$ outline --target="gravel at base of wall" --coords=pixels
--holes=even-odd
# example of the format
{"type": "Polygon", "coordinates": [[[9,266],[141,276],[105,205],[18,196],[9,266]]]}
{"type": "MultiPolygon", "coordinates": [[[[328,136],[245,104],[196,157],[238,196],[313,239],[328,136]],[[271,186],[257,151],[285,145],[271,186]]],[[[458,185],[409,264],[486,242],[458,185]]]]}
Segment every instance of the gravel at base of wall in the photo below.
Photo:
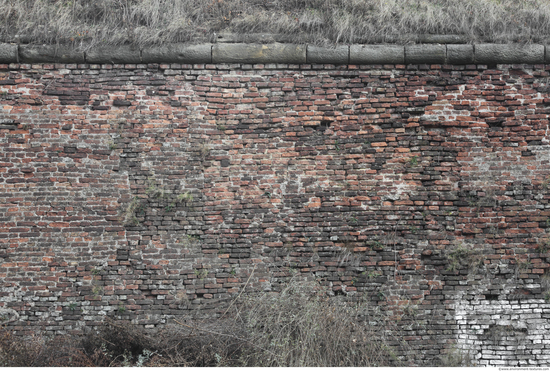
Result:
{"type": "Polygon", "coordinates": [[[19,45],[0,43],[0,63],[82,63],[105,64],[166,63],[284,63],[298,64],[311,63],[336,64],[463,64],[510,64],[531,63],[535,64],[550,63],[550,54],[548,46],[535,44],[526,45],[520,44],[422,44],[402,46],[398,45],[363,45],[339,46],[332,48],[326,48],[309,45],[286,44],[278,43],[265,44],[229,43],[191,45],[179,44],[171,44],[140,49],[132,46],[108,46],[82,51],[67,46],[43,45],[19,45]]]}

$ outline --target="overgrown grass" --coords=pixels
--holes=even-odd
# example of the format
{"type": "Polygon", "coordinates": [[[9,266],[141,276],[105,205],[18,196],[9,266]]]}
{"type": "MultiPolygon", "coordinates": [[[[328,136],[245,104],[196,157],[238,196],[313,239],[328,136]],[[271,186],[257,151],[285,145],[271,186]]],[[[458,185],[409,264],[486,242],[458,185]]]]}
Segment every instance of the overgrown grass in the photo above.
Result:
{"type": "Polygon", "coordinates": [[[267,366],[292,367],[351,366],[401,366],[410,364],[406,343],[400,336],[397,325],[381,312],[374,312],[365,300],[346,301],[328,297],[323,289],[314,283],[293,281],[277,293],[267,293],[246,297],[234,305],[232,311],[219,318],[206,321],[190,320],[176,320],[169,326],[153,335],[127,322],[107,319],[98,330],[88,330],[80,340],[60,337],[50,340],[36,336],[29,339],[14,337],[10,331],[0,329],[0,366],[130,366],[134,365],[157,366],[245,366],[254,367],[267,366]]]}
{"type": "Polygon", "coordinates": [[[321,288],[314,283],[302,282],[291,282],[278,295],[263,294],[245,305],[241,314],[245,319],[246,332],[257,348],[248,358],[247,363],[256,366],[297,367],[316,367],[385,366],[406,364],[406,360],[397,358],[395,346],[405,346],[405,341],[399,341],[397,327],[380,313],[375,313],[365,300],[360,299],[356,301],[337,300],[326,296],[321,288]]]}
{"type": "Polygon", "coordinates": [[[384,42],[409,43],[422,34],[452,34],[461,35],[471,42],[543,42],[550,37],[550,2],[545,0],[291,0],[0,0],[0,42],[60,43],[73,44],[84,48],[95,45],[122,44],[130,43],[141,46],[175,42],[187,42],[194,43],[212,41],[216,36],[225,31],[239,34],[270,33],[279,35],[288,41],[323,45],[384,42]]]}
{"type": "Polygon", "coordinates": [[[64,336],[60,336],[53,338],[47,338],[36,334],[25,337],[14,336],[12,331],[0,328],[0,367],[59,367],[74,366],[78,367],[101,366],[109,366],[108,360],[99,348],[88,355],[83,348],[78,346],[78,340],[71,337],[64,336]]]}

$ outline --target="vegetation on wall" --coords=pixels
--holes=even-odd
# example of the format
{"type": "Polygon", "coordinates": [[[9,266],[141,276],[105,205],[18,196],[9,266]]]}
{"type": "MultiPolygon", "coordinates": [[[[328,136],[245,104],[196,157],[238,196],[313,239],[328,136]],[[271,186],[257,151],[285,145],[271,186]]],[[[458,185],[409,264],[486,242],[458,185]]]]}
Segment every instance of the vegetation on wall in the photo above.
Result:
{"type": "Polygon", "coordinates": [[[544,0],[357,0],[209,0],[205,1],[189,0],[0,0],[0,42],[47,43],[69,43],[84,47],[113,44],[117,45],[129,43],[142,46],[173,42],[213,42],[220,33],[229,32],[245,35],[256,33],[271,33],[283,36],[288,41],[322,44],[378,43],[387,42],[407,43],[415,40],[419,34],[444,34],[461,35],[471,42],[543,42],[550,37],[550,3],[544,0]]]}
{"type": "Polygon", "coordinates": [[[12,331],[0,328],[0,366],[17,367],[120,366],[190,366],[194,367],[237,366],[257,367],[268,366],[288,367],[357,366],[400,366],[410,365],[412,360],[406,343],[399,335],[399,327],[383,313],[369,306],[368,301],[360,299],[353,302],[330,299],[316,283],[293,280],[278,294],[271,293],[243,297],[233,310],[219,318],[206,321],[178,319],[173,319],[171,325],[153,334],[127,321],[115,320],[108,317],[95,329],[88,328],[83,336],[76,338],[64,336],[49,339],[38,335],[27,339],[14,336],[12,331]],[[399,356],[398,347],[402,350],[399,356]]]}

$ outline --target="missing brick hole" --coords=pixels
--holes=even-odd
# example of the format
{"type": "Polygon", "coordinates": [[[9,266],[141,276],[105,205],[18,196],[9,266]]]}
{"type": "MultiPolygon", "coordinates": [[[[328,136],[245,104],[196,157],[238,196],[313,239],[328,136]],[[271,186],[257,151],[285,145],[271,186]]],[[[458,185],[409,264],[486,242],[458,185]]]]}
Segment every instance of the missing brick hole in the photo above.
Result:
{"type": "Polygon", "coordinates": [[[485,294],[485,299],[489,301],[494,301],[498,300],[499,295],[497,294],[485,294]]]}
{"type": "Polygon", "coordinates": [[[491,128],[501,127],[505,126],[503,125],[505,120],[501,118],[494,118],[490,119],[487,119],[486,122],[489,126],[491,128]]]}
{"type": "Polygon", "coordinates": [[[405,112],[407,113],[411,116],[421,116],[425,114],[425,109],[422,107],[415,107],[405,112]]]}
{"type": "Polygon", "coordinates": [[[323,132],[323,131],[327,130],[330,126],[331,122],[328,120],[322,120],[318,126],[315,126],[315,130],[323,132]]]}
{"type": "Polygon", "coordinates": [[[346,296],[346,294],[343,289],[339,289],[341,290],[333,291],[333,292],[335,296],[346,296]]]}
{"type": "Polygon", "coordinates": [[[20,123],[10,119],[0,119],[0,129],[8,129],[10,130],[17,129],[17,127],[20,123]]]}

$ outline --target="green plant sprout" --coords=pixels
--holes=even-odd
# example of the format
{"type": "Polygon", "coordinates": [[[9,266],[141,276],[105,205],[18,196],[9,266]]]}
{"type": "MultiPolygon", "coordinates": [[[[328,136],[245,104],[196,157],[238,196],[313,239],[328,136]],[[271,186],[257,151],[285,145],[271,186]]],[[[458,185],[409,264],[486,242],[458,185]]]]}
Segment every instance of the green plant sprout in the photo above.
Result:
{"type": "Polygon", "coordinates": [[[138,225],[140,221],[136,218],[135,214],[136,210],[140,207],[140,202],[138,198],[139,197],[134,197],[130,203],[128,205],[126,209],[121,216],[121,223],[124,225],[138,225]]]}
{"type": "Polygon", "coordinates": [[[367,276],[368,279],[373,279],[382,275],[382,272],[378,271],[369,271],[367,272],[363,272],[362,274],[367,276]]]}
{"type": "Polygon", "coordinates": [[[199,279],[203,279],[207,277],[209,272],[207,269],[201,269],[199,270],[195,269],[194,273],[199,279]]]}
{"type": "Polygon", "coordinates": [[[458,246],[447,254],[447,263],[448,261],[447,271],[455,271],[459,269],[463,266],[465,266],[470,270],[480,266],[484,259],[484,255],[482,255],[480,250],[476,248],[459,244],[458,246]]]}
{"type": "Polygon", "coordinates": [[[177,198],[178,202],[182,203],[183,202],[187,204],[193,201],[193,196],[189,191],[185,191],[187,192],[178,195],[177,198]]]}
{"type": "Polygon", "coordinates": [[[547,239],[540,240],[538,244],[537,245],[536,250],[537,252],[542,254],[547,253],[550,249],[550,239],[546,238],[547,239]]]}
{"type": "Polygon", "coordinates": [[[199,145],[199,150],[200,154],[203,159],[207,157],[209,154],[211,150],[211,148],[209,144],[207,143],[203,143],[199,145]]]}
{"type": "Polygon", "coordinates": [[[370,241],[370,243],[369,243],[374,250],[381,250],[385,247],[384,246],[381,242],[374,240],[376,241],[370,241]]]}
{"type": "Polygon", "coordinates": [[[518,270],[523,273],[530,269],[532,267],[533,263],[528,259],[524,260],[518,260],[517,263],[518,270]]]}
{"type": "Polygon", "coordinates": [[[94,268],[91,270],[91,274],[94,276],[99,275],[102,271],[102,270],[98,268],[94,268]]]}

